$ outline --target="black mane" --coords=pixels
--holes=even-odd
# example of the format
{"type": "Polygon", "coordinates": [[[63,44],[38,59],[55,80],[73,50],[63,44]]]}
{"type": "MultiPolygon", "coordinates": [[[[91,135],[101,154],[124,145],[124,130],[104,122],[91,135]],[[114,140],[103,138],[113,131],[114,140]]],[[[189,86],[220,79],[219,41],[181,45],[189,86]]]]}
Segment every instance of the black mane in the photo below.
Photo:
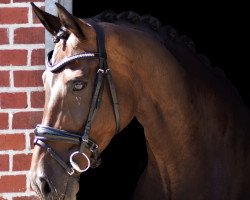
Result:
{"type": "Polygon", "coordinates": [[[167,25],[162,25],[160,21],[156,18],[150,15],[144,15],[140,16],[140,15],[132,11],[128,11],[117,14],[112,11],[105,11],[91,18],[98,22],[106,22],[118,24],[125,24],[133,27],[133,28],[149,32],[150,33],[156,37],[160,42],[166,46],[167,46],[168,41],[176,42],[188,48],[191,52],[195,53],[196,57],[206,66],[211,66],[208,58],[202,54],[198,54],[196,51],[194,42],[188,36],[184,35],[179,35],[178,31],[176,29],[171,26],[167,25]]]}
{"type": "Polygon", "coordinates": [[[165,46],[175,57],[181,64],[186,65],[189,60],[183,58],[177,49],[180,48],[187,50],[186,52],[194,59],[195,59],[204,67],[209,71],[211,75],[216,77],[223,81],[228,86],[239,96],[238,90],[236,88],[229,80],[221,68],[212,66],[210,60],[204,55],[196,51],[194,42],[188,36],[179,34],[177,30],[171,26],[167,25],[162,25],[160,21],[156,18],[150,15],[144,15],[140,16],[140,15],[132,11],[128,11],[117,14],[112,11],[105,11],[91,18],[97,22],[107,22],[111,23],[125,25],[149,33],[153,36],[165,46]]]}

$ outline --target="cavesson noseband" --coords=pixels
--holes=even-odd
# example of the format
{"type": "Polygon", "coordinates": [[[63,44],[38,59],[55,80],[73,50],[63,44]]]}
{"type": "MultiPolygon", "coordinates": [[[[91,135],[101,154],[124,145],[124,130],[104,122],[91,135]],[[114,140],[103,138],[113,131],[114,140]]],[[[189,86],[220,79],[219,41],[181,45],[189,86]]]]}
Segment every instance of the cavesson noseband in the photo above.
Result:
{"type": "Polygon", "coordinates": [[[110,91],[116,124],[116,132],[119,133],[119,118],[118,103],[115,88],[114,86],[110,69],[108,68],[107,61],[105,46],[105,37],[104,32],[100,26],[92,20],[87,21],[92,25],[96,32],[96,36],[98,51],[97,53],[85,52],[65,58],[57,64],[52,65],[50,61],[54,51],[49,52],[47,58],[46,66],[52,73],[57,71],[63,68],[68,64],[76,60],[85,59],[99,59],[99,65],[95,81],[95,88],[93,93],[91,105],[89,111],[87,120],[82,134],[73,133],[63,130],[57,129],[52,127],[46,126],[40,124],[36,126],[35,133],[35,138],[34,143],[46,149],[49,154],[66,170],[69,175],[74,174],[75,170],[79,172],[84,172],[90,167],[94,168],[100,165],[101,162],[99,153],[98,152],[98,145],[94,141],[89,138],[91,126],[96,112],[100,106],[103,90],[105,77],[107,78],[110,91]],[[73,143],[80,146],[78,151],[71,154],[70,158],[70,162],[71,166],[66,163],[49,145],[45,143],[47,141],[62,141],[66,142],[73,143]],[[87,167],[81,168],[75,163],[74,159],[76,155],[80,155],[84,157],[87,161],[87,167]],[[85,148],[89,149],[93,153],[90,160],[84,152],[85,148]]]}

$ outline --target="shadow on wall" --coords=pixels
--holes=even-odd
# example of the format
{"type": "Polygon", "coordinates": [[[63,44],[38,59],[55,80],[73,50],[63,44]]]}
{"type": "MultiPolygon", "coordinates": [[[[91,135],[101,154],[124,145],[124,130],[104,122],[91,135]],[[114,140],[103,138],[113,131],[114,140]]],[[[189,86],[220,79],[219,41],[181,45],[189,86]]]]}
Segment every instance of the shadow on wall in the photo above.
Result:
{"type": "Polygon", "coordinates": [[[130,200],[133,193],[137,183],[138,179],[145,168],[147,163],[147,156],[146,145],[143,128],[137,120],[138,119],[134,118],[127,127],[114,137],[108,146],[102,154],[102,163],[99,167],[95,169],[91,169],[81,175],[80,182],[80,191],[78,195],[77,199],[94,200],[100,199],[119,200],[130,200]]]}

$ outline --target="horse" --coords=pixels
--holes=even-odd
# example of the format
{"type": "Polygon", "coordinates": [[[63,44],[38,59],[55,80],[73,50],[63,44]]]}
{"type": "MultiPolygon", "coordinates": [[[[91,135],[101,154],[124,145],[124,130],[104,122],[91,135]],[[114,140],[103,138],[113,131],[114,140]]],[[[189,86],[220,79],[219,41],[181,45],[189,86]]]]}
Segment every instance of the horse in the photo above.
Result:
{"type": "Polygon", "coordinates": [[[179,200],[183,199],[222,200],[250,199],[250,138],[249,111],[235,88],[219,69],[211,67],[205,57],[195,52],[193,43],[185,36],[179,36],[174,29],[168,26],[162,26],[156,19],[149,16],[139,16],[133,12],[117,15],[107,12],[92,19],[80,19],[71,15],[61,4],[56,4],[58,11],[58,18],[39,9],[32,3],[34,11],[46,29],[54,36],[55,46],[54,50],[48,54],[47,68],[42,76],[45,90],[45,103],[42,123],[36,127],[35,132],[36,136],[30,172],[31,184],[41,199],[75,199],[79,188],[79,177],[81,173],[86,173],[90,167],[94,168],[100,165],[100,155],[118,132],[128,125],[135,116],[143,127],[147,146],[148,162],[146,167],[139,179],[133,196],[134,200],[179,200]]]}

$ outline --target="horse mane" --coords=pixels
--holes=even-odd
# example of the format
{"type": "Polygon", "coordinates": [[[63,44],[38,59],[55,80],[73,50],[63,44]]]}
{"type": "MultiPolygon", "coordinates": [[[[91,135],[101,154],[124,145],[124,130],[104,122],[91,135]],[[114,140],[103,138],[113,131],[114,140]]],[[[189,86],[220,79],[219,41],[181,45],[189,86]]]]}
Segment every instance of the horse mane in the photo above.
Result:
{"type": "MultiPolygon", "coordinates": [[[[119,14],[117,14],[113,11],[107,10],[91,18],[94,20],[98,22],[107,22],[117,24],[124,24],[134,28],[137,29],[148,32],[154,36],[166,47],[167,47],[167,43],[170,41],[181,44],[183,46],[190,50],[203,64],[204,65],[208,67],[211,67],[211,63],[209,59],[204,55],[196,52],[195,44],[194,43],[192,39],[185,35],[180,35],[176,29],[169,25],[162,25],[160,21],[156,18],[150,15],[140,15],[135,12],[131,11],[126,11],[119,14]]],[[[220,71],[223,73],[219,68],[215,71],[220,71]]]]}
{"type": "Polygon", "coordinates": [[[212,66],[210,60],[204,55],[200,53],[196,52],[195,44],[188,36],[179,34],[176,29],[169,25],[164,25],[156,18],[150,15],[140,15],[135,12],[131,11],[127,11],[117,14],[112,11],[108,10],[90,18],[97,22],[106,22],[111,23],[128,26],[128,27],[147,32],[157,39],[161,43],[172,53],[179,62],[185,65],[189,61],[184,59],[179,52],[180,49],[184,49],[184,51],[188,54],[190,58],[193,57],[192,62],[199,62],[201,66],[210,72],[213,76],[218,78],[226,84],[224,84],[224,89],[227,88],[235,95],[241,99],[239,92],[236,88],[226,76],[223,70],[217,67],[212,66]]]}

